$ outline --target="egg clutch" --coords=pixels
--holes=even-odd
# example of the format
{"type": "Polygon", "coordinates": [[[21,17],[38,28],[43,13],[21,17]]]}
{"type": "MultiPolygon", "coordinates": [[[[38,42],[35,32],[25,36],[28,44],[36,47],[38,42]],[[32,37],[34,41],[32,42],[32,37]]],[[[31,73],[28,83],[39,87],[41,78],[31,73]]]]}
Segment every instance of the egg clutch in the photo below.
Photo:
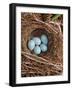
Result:
{"type": "Polygon", "coordinates": [[[43,34],[39,37],[32,37],[28,42],[28,48],[29,50],[34,52],[34,54],[38,55],[47,51],[48,49],[48,39],[47,35],[43,34]]]}

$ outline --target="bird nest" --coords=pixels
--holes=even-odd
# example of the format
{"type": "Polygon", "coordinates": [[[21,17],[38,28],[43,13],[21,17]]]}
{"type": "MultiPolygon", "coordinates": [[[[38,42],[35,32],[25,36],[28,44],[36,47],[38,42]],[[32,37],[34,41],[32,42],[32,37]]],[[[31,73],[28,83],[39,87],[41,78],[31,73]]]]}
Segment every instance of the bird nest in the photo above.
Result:
{"type": "Polygon", "coordinates": [[[63,24],[62,26],[63,22],[63,16],[61,15],[49,14],[45,14],[29,13],[23,13],[22,11],[21,16],[21,76],[24,77],[42,76],[60,75],[62,75],[63,71],[63,24]],[[28,45],[27,44],[29,40],[30,40],[32,36],[36,36],[39,37],[43,34],[44,34],[48,36],[48,48],[47,52],[42,53],[38,55],[36,55],[28,49],[28,45]]]}

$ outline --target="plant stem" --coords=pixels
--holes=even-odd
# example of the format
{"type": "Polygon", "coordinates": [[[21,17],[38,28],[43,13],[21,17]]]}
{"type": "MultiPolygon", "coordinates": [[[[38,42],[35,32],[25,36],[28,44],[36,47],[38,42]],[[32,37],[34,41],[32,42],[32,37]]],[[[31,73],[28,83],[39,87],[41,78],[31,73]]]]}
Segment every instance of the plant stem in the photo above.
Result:
{"type": "Polygon", "coordinates": [[[52,21],[55,21],[59,16],[60,18],[61,14],[57,15],[55,15],[52,17],[52,21]]]}

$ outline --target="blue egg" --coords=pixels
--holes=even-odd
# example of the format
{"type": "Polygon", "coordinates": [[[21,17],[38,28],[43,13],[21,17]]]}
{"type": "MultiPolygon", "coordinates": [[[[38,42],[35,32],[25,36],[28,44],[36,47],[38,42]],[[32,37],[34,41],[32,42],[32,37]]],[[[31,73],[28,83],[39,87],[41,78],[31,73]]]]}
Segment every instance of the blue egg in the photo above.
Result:
{"type": "Polygon", "coordinates": [[[41,36],[41,41],[42,43],[47,45],[48,43],[48,39],[46,35],[44,34],[42,35],[41,36]]]}
{"type": "Polygon", "coordinates": [[[34,51],[35,54],[37,55],[41,53],[41,50],[39,46],[35,46],[34,51]]]}
{"type": "Polygon", "coordinates": [[[39,37],[35,37],[32,39],[35,43],[35,45],[40,45],[41,43],[41,41],[39,37]]]}
{"type": "Polygon", "coordinates": [[[31,39],[28,43],[28,48],[31,50],[33,50],[35,46],[35,42],[32,40],[31,39]]]}
{"type": "Polygon", "coordinates": [[[41,44],[40,47],[42,52],[46,52],[47,50],[47,45],[43,44],[41,44]]]}

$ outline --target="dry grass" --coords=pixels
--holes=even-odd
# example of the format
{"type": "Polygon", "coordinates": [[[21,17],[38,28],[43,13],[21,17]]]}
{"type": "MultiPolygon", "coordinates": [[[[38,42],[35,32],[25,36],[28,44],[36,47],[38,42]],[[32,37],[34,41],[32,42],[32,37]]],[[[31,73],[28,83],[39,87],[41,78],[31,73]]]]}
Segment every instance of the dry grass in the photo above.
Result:
{"type": "Polygon", "coordinates": [[[61,75],[63,72],[63,17],[62,15],[46,14],[42,14],[26,13],[21,13],[21,76],[24,77],[42,76],[57,75],[61,75]],[[28,49],[27,45],[28,41],[33,36],[40,36],[42,34],[46,34],[48,36],[49,42],[48,47],[48,51],[46,53],[42,53],[39,55],[38,56],[36,55],[28,49]]]}

